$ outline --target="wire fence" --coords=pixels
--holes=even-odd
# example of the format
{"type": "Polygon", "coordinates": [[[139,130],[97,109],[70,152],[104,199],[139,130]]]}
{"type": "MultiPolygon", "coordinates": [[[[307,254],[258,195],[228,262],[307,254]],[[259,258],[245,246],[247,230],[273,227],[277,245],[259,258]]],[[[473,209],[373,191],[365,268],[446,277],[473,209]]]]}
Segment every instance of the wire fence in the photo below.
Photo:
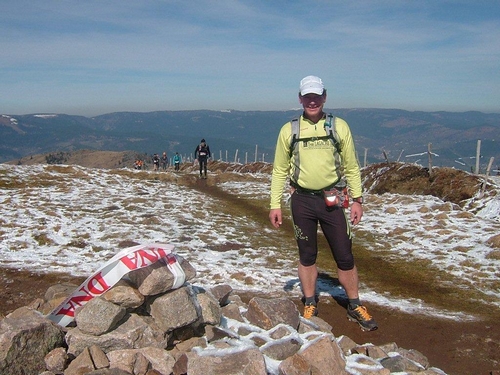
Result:
{"type": "MultiPolygon", "coordinates": [[[[364,153],[362,163],[357,153],[358,162],[360,166],[365,167],[369,164],[368,157],[370,156],[372,160],[382,160],[388,163],[395,162],[399,162],[423,165],[426,165],[431,174],[435,159],[440,157],[440,155],[432,151],[432,143],[428,143],[427,150],[418,153],[404,154],[404,150],[400,150],[396,158],[390,158],[390,152],[384,149],[376,153],[368,154],[369,148],[364,148],[364,153]]],[[[481,141],[478,139],[476,154],[475,156],[460,156],[450,149],[456,156],[453,161],[456,165],[449,165],[449,167],[457,167],[475,174],[495,174],[500,175],[500,167],[493,168],[494,157],[488,157],[481,155],[481,141]]],[[[259,148],[256,144],[254,153],[246,151],[240,154],[239,149],[233,150],[220,150],[212,153],[211,159],[228,163],[247,164],[257,162],[267,162],[272,163],[272,156],[268,153],[263,152],[259,153],[259,148]]],[[[194,163],[195,159],[192,153],[179,154],[182,163],[194,163]]],[[[145,155],[145,160],[143,160],[143,169],[149,169],[152,165],[152,156],[145,155]]],[[[169,159],[168,166],[174,165],[172,156],[169,159]]]]}

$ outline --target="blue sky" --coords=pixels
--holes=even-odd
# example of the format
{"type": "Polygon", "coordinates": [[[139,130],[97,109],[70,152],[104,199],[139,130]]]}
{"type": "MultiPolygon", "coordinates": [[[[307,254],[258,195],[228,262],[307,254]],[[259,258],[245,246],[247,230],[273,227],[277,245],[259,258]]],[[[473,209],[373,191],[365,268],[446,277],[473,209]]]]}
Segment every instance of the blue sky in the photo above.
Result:
{"type": "Polygon", "coordinates": [[[500,112],[500,1],[486,1],[414,1],[392,0],[317,1],[248,0],[180,1],[118,0],[52,1],[3,0],[0,4],[0,114],[63,113],[90,116],[118,111],[182,110],[187,109],[284,110],[298,107],[298,83],[303,76],[313,74],[322,77],[328,90],[327,108],[354,108],[369,107],[432,111],[467,111],[500,112]]]}

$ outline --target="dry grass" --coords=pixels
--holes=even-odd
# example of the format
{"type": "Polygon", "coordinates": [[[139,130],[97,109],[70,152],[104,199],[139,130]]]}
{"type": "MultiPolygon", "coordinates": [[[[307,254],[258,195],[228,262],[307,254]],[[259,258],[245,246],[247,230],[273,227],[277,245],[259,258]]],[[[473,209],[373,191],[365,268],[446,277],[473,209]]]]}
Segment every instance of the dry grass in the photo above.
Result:
{"type": "MultiPolygon", "coordinates": [[[[433,168],[432,175],[430,175],[428,169],[417,165],[400,163],[381,163],[371,165],[363,169],[364,188],[372,194],[395,193],[410,195],[431,195],[439,198],[446,202],[451,202],[455,204],[459,204],[463,201],[472,198],[477,194],[483,183],[483,179],[478,176],[459,170],[451,168],[433,168]]],[[[443,211],[453,209],[449,204],[444,204],[435,208],[443,211]]]]}
{"type": "Polygon", "coordinates": [[[494,250],[490,252],[486,257],[488,259],[500,260],[500,250],[494,250]]]}
{"type": "Polygon", "coordinates": [[[497,234],[489,238],[486,242],[489,246],[496,249],[500,249],[500,234],[497,234]]]}

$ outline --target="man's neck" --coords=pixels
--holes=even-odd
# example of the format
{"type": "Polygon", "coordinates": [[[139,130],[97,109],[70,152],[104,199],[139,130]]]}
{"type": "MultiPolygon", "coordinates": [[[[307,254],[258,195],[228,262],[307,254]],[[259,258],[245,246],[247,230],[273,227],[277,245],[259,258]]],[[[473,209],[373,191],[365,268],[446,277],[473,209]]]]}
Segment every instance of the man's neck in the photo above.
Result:
{"type": "Polygon", "coordinates": [[[307,116],[305,112],[303,112],[303,117],[314,123],[316,123],[320,121],[321,119],[325,117],[325,113],[323,112],[320,113],[320,114],[313,116],[307,116]]]}

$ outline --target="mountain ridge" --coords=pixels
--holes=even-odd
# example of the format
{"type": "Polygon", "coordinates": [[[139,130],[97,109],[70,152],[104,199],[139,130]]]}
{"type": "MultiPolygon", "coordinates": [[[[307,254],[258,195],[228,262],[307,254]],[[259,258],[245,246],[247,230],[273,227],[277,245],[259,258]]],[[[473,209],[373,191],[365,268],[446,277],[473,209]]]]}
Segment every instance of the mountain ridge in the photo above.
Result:
{"type": "MultiPolygon", "coordinates": [[[[58,114],[0,115],[0,162],[11,161],[32,155],[58,151],[93,150],[123,151],[130,150],[147,154],[164,152],[191,155],[201,138],[206,138],[216,158],[234,162],[237,149],[239,162],[262,160],[272,162],[277,135],[281,126],[302,112],[297,109],[281,111],[244,111],[228,110],[222,111],[204,110],[137,112],[115,112],[92,117],[58,114]]],[[[475,164],[477,140],[481,140],[481,164],[486,166],[491,156],[500,162],[500,114],[474,111],[462,112],[431,112],[368,108],[324,109],[346,120],[350,125],[360,158],[366,148],[368,163],[384,160],[383,152],[393,161],[402,156],[426,152],[428,144],[432,143],[432,152],[436,154],[433,162],[438,166],[453,166],[467,170],[475,164]]],[[[406,158],[406,161],[416,161],[416,158],[406,158]]]]}

